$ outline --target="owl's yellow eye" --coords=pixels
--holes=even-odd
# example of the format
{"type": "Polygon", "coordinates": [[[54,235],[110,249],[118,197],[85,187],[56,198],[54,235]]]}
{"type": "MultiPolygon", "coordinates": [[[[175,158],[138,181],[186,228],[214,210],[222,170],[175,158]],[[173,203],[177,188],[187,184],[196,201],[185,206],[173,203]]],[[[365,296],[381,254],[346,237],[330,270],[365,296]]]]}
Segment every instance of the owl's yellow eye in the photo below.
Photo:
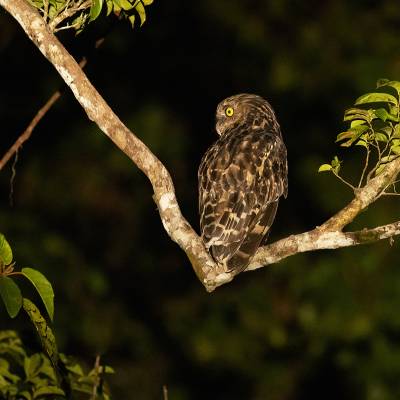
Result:
{"type": "Polygon", "coordinates": [[[225,110],[225,112],[226,116],[230,117],[233,116],[234,112],[234,109],[231,107],[227,107],[225,110]]]}

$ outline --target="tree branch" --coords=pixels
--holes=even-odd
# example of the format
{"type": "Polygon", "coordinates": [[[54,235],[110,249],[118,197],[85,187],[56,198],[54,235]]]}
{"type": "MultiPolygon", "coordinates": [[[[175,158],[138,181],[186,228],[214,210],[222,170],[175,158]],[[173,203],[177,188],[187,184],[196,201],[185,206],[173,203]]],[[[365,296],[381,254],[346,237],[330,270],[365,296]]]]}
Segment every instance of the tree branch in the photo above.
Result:
{"type": "MultiPolygon", "coordinates": [[[[17,139],[7,152],[3,156],[0,160],[0,169],[1,171],[14,154],[18,152],[22,145],[29,139],[37,125],[40,121],[63,94],[63,90],[60,88],[52,94],[46,102],[39,110],[23,132],[17,139]]],[[[97,49],[101,46],[104,41],[104,37],[96,41],[94,48],[97,49]]],[[[87,63],[87,57],[85,57],[79,62],[79,66],[83,69],[87,63]]]]}
{"type": "Polygon", "coordinates": [[[62,28],[56,28],[60,23],[76,14],[77,12],[85,10],[91,6],[91,0],[73,2],[71,5],[67,3],[64,9],[60,11],[60,13],[53,18],[48,24],[49,29],[53,32],[64,29],[72,28],[74,25],[67,25],[62,28]]]}
{"type": "Polygon", "coordinates": [[[50,31],[38,12],[24,0],[0,0],[0,4],[16,19],[28,36],[44,55],[53,65],[69,87],[87,114],[90,120],[94,121],[105,134],[128,156],[149,179],[152,185],[154,193],[153,197],[157,205],[164,227],[171,238],[185,251],[189,258],[196,274],[208,290],[213,290],[217,283],[228,281],[234,277],[229,274],[224,274],[223,267],[215,264],[205,248],[201,239],[181,214],[176,198],[173,182],[167,170],[154,154],[124,125],[89,81],[77,63],[58,40],[50,31]]]}
{"type": "Polygon", "coordinates": [[[56,91],[39,110],[29,124],[25,130],[17,139],[7,152],[4,155],[0,160],[0,171],[11,158],[19,149],[23,144],[25,142],[29,139],[34,129],[47,112],[59,98],[61,95],[61,91],[56,91]]]}
{"type": "Polygon", "coordinates": [[[323,224],[320,228],[321,231],[333,231],[337,230],[340,231],[347,225],[352,222],[357,215],[364,209],[379,198],[390,184],[395,181],[396,177],[400,171],[400,157],[399,157],[386,165],[382,173],[372,179],[364,187],[355,189],[355,198],[345,207],[323,224]]]}
{"type": "MultiPolygon", "coordinates": [[[[76,62],[49,29],[37,11],[24,0],[0,0],[0,4],[18,21],[28,36],[36,45],[43,54],[54,66],[70,88],[90,119],[127,155],[150,180],[154,193],[153,197],[157,205],[163,225],[169,235],[186,253],[196,274],[208,291],[232,280],[236,273],[224,271],[222,266],[216,264],[210,256],[200,238],[181,214],[177,201],[172,180],[167,170],[154,154],[123,124],[92,85],[76,62]]],[[[386,187],[394,181],[400,169],[400,158],[388,164],[380,175],[372,179],[362,188],[355,190],[355,198],[344,208],[322,225],[311,231],[289,237],[259,249],[247,270],[252,270],[278,261],[299,252],[323,249],[329,249],[355,245],[383,239],[400,234],[399,222],[368,230],[343,234],[342,229],[354,219],[362,210],[381,196],[386,187]]]]}
{"type": "Polygon", "coordinates": [[[400,220],[390,224],[370,229],[364,229],[360,231],[352,232],[331,231],[327,230],[323,231],[318,227],[316,229],[303,233],[297,235],[293,235],[263,247],[259,249],[251,264],[245,271],[254,270],[264,266],[279,262],[283,259],[295,254],[305,252],[328,249],[336,249],[370,243],[400,235],[400,220]]]}

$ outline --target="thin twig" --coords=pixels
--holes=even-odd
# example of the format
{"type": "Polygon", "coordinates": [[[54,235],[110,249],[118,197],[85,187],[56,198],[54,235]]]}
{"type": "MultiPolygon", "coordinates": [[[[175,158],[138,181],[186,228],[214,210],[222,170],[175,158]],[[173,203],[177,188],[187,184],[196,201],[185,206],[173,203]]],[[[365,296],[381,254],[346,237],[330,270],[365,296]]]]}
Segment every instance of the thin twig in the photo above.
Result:
{"type": "Polygon", "coordinates": [[[13,163],[11,168],[12,172],[10,180],[10,184],[9,201],[10,206],[13,206],[13,200],[14,188],[14,184],[16,176],[16,165],[18,161],[18,149],[17,149],[13,163]]]}
{"type": "Polygon", "coordinates": [[[362,185],[366,171],[368,167],[369,163],[370,151],[369,147],[366,148],[367,152],[364,167],[362,172],[358,186],[359,189],[362,185]]]}
{"type": "Polygon", "coordinates": [[[336,172],[335,172],[334,169],[331,170],[334,175],[341,181],[349,187],[354,191],[356,189],[352,184],[348,182],[343,178],[336,172]]]}
{"type": "MultiPolygon", "coordinates": [[[[394,132],[393,126],[391,123],[391,133],[388,137],[388,139],[385,145],[382,150],[382,154],[385,154],[388,149],[388,148],[390,145],[392,140],[392,136],[394,132]]],[[[390,149],[389,150],[390,152],[390,149]]]]}
{"type": "Polygon", "coordinates": [[[44,0],[43,3],[44,4],[43,17],[44,21],[47,23],[49,7],[49,0],[44,0]]]}
{"type": "Polygon", "coordinates": [[[163,385],[163,400],[168,400],[168,390],[166,385],[163,385]]]}
{"type": "Polygon", "coordinates": [[[97,396],[97,393],[100,382],[100,373],[101,375],[100,366],[100,355],[97,355],[95,360],[94,369],[95,376],[94,377],[94,381],[93,385],[92,392],[91,400],[96,400],[97,396]]]}
{"type": "Polygon", "coordinates": [[[395,181],[389,184],[385,189],[384,193],[381,195],[400,195],[400,193],[398,193],[396,188],[396,184],[400,182],[400,180],[395,180],[395,181]],[[386,190],[391,186],[393,186],[393,192],[386,192],[386,190]]]}
{"type": "Polygon", "coordinates": [[[373,175],[378,169],[382,164],[382,156],[383,152],[382,152],[378,142],[375,137],[374,140],[375,143],[373,143],[369,144],[376,148],[378,155],[378,159],[375,165],[369,172],[367,176],[367,182],[369,182],[369,181],[373,175]]]}
{"type": "MultiPolygon", "coordinates": [[[[62,8],[65,9],[55,17],[52,20],[49,24],[49,28],[51,31],[55,31],[57,27],[58,25],[75,14],[88,8],[91,6],[91,0],[88,0],[79,2],[75,5],[75,4],[70,7],[66,7],[62,8]]],[[[68,25],[64,27],[62,27],[57,29],[59,31],[63,29],[67,29],[73,27],[73,25],[68,25]]]]}
{"type": "Polygon", "coordinates": [[[31,135],[33,130],[47,112],[59,98],[61,94],[60,90],[57,90],[47,101],[42,108],[41,107],[37,113],[31,121],[23,133],[19,136],[15,142],[11,147],[5,154],[0,161],[0,171],[10,159],[22,145],[26,141],[28,140],[31,135]]]}
{"type": "Polygon", "coordinates": [[[65,25],[59,28],[55,28],[54,31],[55,33],[60,31],[70,29],[74,29],[80,25],[80,21],[78,21],[73,24],[69,25],[68,23],[65,25]]]}
{"type": "Polygon", "coordinates": [[[378,154],[378,165],[381,161],[382,157],[382,152],[380,147],[379,142],[376,138],[375,136],[374,139],[376,146],[378,154]]]}
{"type": "MultiPolygon", "coordinates": [[[[29,139],[33,131],[37,125],[54,104],[55,104],[62,94],[63,90],[59,89],[51,95],[51,96],[44,105],[37,113],[24,131],[0,160],[0,171],[4,167],[14,154],[16,154],[23,144],[25,142],[29,139]]],[[[95,44],[95,49],[98,49],[104,42],[104,38],[98,39],[95,44]]],[[[79,65],[82,69],[86,66],[87,62],[87,58],[85,57],[80,61],[79,65]]]]}
{"type": "Polygon", "coordinates": [[[54,19],[58,17],[63,11],[69,7],[71,0],[67,0],[55,13],[53,16],[53,22],[54,20],[54,19]]]}

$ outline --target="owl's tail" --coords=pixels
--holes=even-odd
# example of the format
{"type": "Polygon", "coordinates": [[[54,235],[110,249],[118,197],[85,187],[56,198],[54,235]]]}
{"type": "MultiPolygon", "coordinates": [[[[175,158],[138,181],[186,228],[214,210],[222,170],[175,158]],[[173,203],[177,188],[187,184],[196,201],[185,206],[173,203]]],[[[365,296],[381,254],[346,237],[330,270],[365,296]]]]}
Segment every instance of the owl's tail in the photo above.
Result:
{"type": "Polygon", "coordinates": [[[239,273],[246,269],[260,245],[266,241],[269,235],[270,229],[275,217],[278,206],[278,200],[267,205],[267,207],[262,217],[245,239],[239,248],[227,262],[226,264],[229,272],[239,273]]]}

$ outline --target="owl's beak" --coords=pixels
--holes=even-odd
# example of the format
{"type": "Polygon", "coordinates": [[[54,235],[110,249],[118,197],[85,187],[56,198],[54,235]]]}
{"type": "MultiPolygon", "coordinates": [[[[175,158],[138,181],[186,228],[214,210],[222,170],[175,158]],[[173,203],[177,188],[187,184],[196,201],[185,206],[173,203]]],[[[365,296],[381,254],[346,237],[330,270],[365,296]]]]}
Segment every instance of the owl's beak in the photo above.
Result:
{"type": "Polygon", "coordinates": [[[217,120],[216,125],[216,130],[218,135],[221,136],[222,132],[221,125],[217,120]]]}

